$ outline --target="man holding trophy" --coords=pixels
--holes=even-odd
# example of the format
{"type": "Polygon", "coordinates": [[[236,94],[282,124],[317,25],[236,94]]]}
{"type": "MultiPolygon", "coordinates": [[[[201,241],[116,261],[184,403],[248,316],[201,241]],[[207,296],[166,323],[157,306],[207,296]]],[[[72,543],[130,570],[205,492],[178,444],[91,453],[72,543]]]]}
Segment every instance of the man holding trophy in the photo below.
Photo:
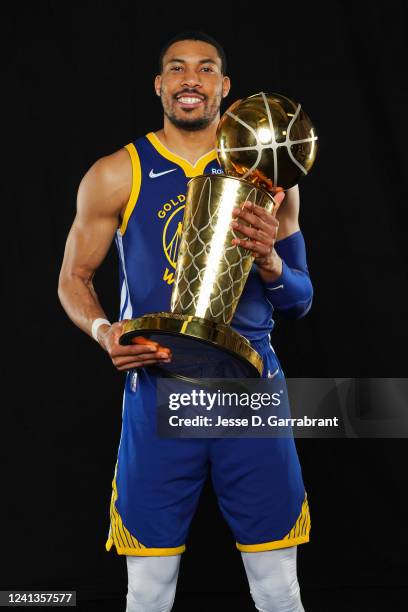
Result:
{"type": "Polygon", "coordinates": [[[172,39],[160,53],[160,73],[153,84],[165,111],[163,128],[142,137],[118,151],[97,161],[84,177],[79,188],[77,214],[68,237],[60,278],[59,296],[68,315],[76,325],[98,341],[119,371],[127,371],[122,412],[122,432],[114,474],[107,551],[114,545],[118,554],[126,555],[129,581],[126,612],[170,612],[175,596],[180,557],[209,467],[219,506],[232,531],[243,560],[255,606],[259,611],[303,612],[296,570],[296,545],[309,541],[310,521],[308,502],[293,438],[161,439],[156,434],[155,387],[159,374],[191,373],[187,363],[209,354],[208,361],[230,365],[243,376],[284,377],[270,340],[274,309],[286,317],[299,318],[309,310],[313,292],[306,263],[305,243],[298,223],[299,197],[293,170],[306,175],[314,160],[316,139],[301,109],[283,97],[260,93],[230,108],[220,123],[220,104],[230,91],[224,51],[216,41],[202,32],[185,32],[172,39]],[[93,275],[103,261],[114,237],[117,245],[120,264],[121,300],[119,322],[109,323],[92,285],[93,275]],[[239,129],[247,130],[250,138],[244,143],[239,129]],[[220,261],[225,262],[225,270],[220,272],[220,261]],[[275,135],[280,128],[282,143],[275,135]],[[210,264],[217,252],[217,264],[210,264]],[[219,227],[224,226],[221,242],[219,227]]]}

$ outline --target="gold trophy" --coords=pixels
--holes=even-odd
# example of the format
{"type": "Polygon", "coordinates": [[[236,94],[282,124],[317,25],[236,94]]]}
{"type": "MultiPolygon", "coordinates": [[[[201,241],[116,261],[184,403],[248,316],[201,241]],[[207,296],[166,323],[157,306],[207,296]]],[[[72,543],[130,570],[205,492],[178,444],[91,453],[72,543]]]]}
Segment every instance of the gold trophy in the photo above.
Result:
{"type": "Polygon", "coordinates": [[[232,329],[230,325],[254,259],[252,252],[242,247],[231,244],[232,238],[244,236],[230,227],[233,207],[241,207],[246,199],[276,214],[277,206],[273,195],[296,184],[301,176],[307,174],[314,162],[317,150],[317,138],[314,127],[300,105],[281,95],[261,92],[236,102],[224,113],[217,128],[216,141],[217,157],[225,174],[202,175],[191,179],[188,184],[183,221],[183,227],[169,312],[151,313],[125,322],[120,344],[130,344],[134,336],[144,336],[170,348],[173,355],[172,362],[158,366],[161,374],[186,379],[230,377],[260,377],[263,369],[262,359],[247,339],[232,329]]]}

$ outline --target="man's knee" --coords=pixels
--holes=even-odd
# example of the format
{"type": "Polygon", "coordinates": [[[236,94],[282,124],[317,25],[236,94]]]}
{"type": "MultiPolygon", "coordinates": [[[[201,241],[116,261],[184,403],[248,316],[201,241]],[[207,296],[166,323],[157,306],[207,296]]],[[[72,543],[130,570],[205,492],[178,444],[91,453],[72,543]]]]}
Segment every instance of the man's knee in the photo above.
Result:
{"type": "Polygon", "coordinates": [[[268,551],[257,553],[241,553],[248,579],[251,594],[257,609],[261,612],[304,612],[300,597],[300,591],[296,569],[296,550],[287,548],[274,551],[268,551]]]}
{"type": "Polygon", "coordinates": [[[156,581],[153,583],[148,581],[143,586],[139,584],[136,588],[130,585],[128,587],[126,612],[170,612],[174,602],[176,588],[163,582],[160,583],[156,581]]]}
{"type": "Polygon", "coordinates": [[[169,612],[172,608],[175,596],[180,559],[180,555],[165,557],[127,557],[128,579],[128,584],[127,605],[126,612],[169,612]]]}
{"type": "Polygon", "coordinates": [[[281,582],[271,584],[270,580],[266,579],[258,581],[253,581],[250,587],[251,594],[257,609],[261,612],[303,612],[300,599],[300,588],[297,580],[288,581],[283,578],[281,582]]]}

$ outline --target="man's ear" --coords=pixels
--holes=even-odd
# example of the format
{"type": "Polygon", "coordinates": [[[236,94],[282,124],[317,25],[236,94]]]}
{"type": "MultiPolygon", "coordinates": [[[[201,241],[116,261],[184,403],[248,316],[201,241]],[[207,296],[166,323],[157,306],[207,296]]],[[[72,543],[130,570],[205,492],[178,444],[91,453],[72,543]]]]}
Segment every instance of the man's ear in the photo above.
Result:
{"type": "Polygon", "coordinates": [[[223,77],[222,93],[222,97],[225,98],[229,93],[231,86],[230,78],[226,76],[223,77]]]}
{"type": "Polygon", "coordinates": [[[157,75],[155,78],[154,85],[155,91],[157,96],[160,96],[161,84],[161,75],[157,75]]]}

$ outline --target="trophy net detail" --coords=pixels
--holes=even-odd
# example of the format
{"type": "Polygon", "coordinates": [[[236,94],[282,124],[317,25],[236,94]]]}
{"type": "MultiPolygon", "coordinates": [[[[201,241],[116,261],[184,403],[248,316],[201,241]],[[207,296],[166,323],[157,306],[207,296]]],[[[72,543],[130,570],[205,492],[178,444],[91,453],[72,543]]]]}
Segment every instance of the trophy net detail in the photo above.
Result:
{"type": "Polygon", "coordinates": [[[183,235],[178,257],[171,307],[172,312],[209,319],[217,323],[230,324],[254,259],[251,251],[231,244],[233,237],[244,237],[239,232],[235,232],[230,226],[233,208],[248,200],[272,210],[274,202],[268,193],[245,181],[223,175],[202,176],[196,177],[189,182],[187,200],[192,205],[186,206],[183,222],[183,235]]]}

